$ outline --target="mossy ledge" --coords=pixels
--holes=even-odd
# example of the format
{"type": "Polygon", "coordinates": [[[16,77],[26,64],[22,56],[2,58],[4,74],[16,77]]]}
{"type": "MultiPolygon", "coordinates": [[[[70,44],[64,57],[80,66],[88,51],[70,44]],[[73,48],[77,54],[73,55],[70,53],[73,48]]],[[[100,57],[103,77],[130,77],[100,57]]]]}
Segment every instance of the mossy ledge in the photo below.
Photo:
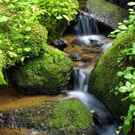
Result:
{"type": "Polygon", "coordinates": [[[92,115],[89,110],[85,107],[85,105],[78,100],[76,99],[68,99],[64,100],[62,95],[49,98],[51,97],[45,96],[40,96],[24,97],[16,99],[13,99],[16,101],[13,101],[5,102],[1,108],[0,113],[0,134],[5,131],[7,132],[7,135],[10,133],[15,133],[18,135],[22,135],[21,132],[25,135],[28,131],[29,130],[33,129],[42,131],[47,134],[52,135],[61,135],[59,134],[66,135],[79,135],[83,134],[88,135],[87,131],[91,126],[93,122],[92,115]],[[30,101],[32,102],[30,105],[30,101]]]}

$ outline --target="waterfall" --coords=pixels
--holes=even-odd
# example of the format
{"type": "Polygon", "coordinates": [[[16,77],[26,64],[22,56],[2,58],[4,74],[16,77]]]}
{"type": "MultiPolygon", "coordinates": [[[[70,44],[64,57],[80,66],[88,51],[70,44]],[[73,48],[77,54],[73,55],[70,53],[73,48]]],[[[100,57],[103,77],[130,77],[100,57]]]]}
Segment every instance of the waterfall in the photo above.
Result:
{"type": "Polygon", "coordinates": [[[104,105],[97,99],[92,94],[88,93],[89,82],[90,74],[92,70],[91,70],[88,68],[76,68],[74,69],[73,78],[74,83],[73,87],[73,91],[68,92],[68,95],[71,97],[75,97],[82,101],[87,107],[94,110],[102,122],[101,123],[107,124],[109,123],[107,122],[112,120],[112,116],[111,115],[104,105]]]}
{"type": "Polygon", "coordinates": [[[79,15],[77,17],[77,22],[72,28],[72,33],[74,33],[76,35],[86,35],[95,34],[99,34],[99,30],[98,28],[97,21],[94,19],[93,19],[92,15],[88,12],[80,11],[79,15]]]}
{"type": "Polygon", "coordinates": [[[90,71],[87,69],[83,69],[75,68],[74,70],[73,77],[74,83],[73,90],[78,91],[78,90],[81,91],[87,92],[88,90],[89,77],[90,71]]]}
{"type": "MultiPolygon", "coordinates": [[[[92,69],[88,68],[90,67],[85,68],[81,68],[77,67],[79,68],[74,68],[73,79],[74,84],[73,87],[73,91],[69,91],[65,94],[67,94],[67,98],[76,98],[80,100],[87,108],[93,111],[93,118],[95,131],[96,135],[116,135],[116,130],[118,127],[118,125],[114,119],[112,115],[108,110],[105,105],[101,102],[93,95],[89,93],[88,94],[88,89],[90,74],[92,70],[92,69]]],[[[121,135],[123,135],[122,133],[121,135]]]]}

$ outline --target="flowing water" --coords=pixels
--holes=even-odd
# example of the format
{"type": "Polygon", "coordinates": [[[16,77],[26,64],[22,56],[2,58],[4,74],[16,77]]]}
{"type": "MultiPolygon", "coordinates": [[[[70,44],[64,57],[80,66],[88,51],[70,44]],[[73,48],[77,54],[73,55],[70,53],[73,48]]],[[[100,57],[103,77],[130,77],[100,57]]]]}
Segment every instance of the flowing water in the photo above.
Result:
{"type": "Polygon", "coordinates": [[[73,34],[78,35],[84,35],[95,34],[99,34],[99,30],[98,27],[97,22],[94,18],[93,20],[92,14],[91,14],[88,12],[81,11],[78,15],[77,18],[76,24],[72,26],[71,30],[73,34]]]}
{"type": "Polygon", "coordinates": [[[74,80],[74,85],[73,87],[74,91],[67,92],[68,98],[76,98],[78,99],[88,107],[89,109],[94,111],[93,116],[94,121],[95,125],[94,124],[95,131],[97,135],[116,135],[117,124],[116,123],[112,115],[111,114],[103,104],[93,95],[88,93],[89,78],[90,76],[91,70],[88,70],[88,68],[82,69],[76,68],[75,67],[73,76],[74,80]]]}
{"type": "MultiPolygon", "coordinates": [[[[94,128],[95,130],[94,134],[89,134],[92,135],[116,135],[116,131],[118,127],[118,126],[115,120],[112,115],[108,110],[105,105],[101,102],[93,95],[89,93],[88,94],[88,89],[90,89],[90,83],[89,85],[90,76],[91,72],[94,67],[91,63],[89,65],[80,67],[79,65],[74,68],[73,77],[73,91],[70,91],[66,92],[67,96],[67,98],[76,98],[80,100],[86,107],[93,111],[94,128]]],[[[109,48],[112,46],[112,41],[104,36],[100,34],[97,21],[95,20],[90,12],[86,12],[82,11],[78,14],[77,18],[77,22],[76,24],[72,26],[72,34],[73,32],[76,36],[75,44],[76,44],[83,48],[90,49],[97,47],[101,49],[102,52],[104,52],[109,48]]],[[[79,59],[80,63],[81,63],[81,58],[79,59]]],[[[82,56],[80,55],[79,55],[80,57],[82,56]]],[[[84,63],[83,63],[84,65],[86,64],[84,63]]]]}
{"type": "Polygon", "coordinates": [[[77,40],[80,45],[82,44],[87,46],[91,46],[94,45],[95,46],[96,45],[100,47],[101,46],[104,44],[105,44],[106,37],[102,35],[96,34],[90,34],[92,35],[87,35],[79,36],[78,35],[77,40]]]}
{"type": "MultiPolygon", "coordinates": [[[[91,110],[89,111],[93,111],[94,128],[95,130],[94,134],[89,134],[92,135],[116,135],[117,124],[114,119],[110,112],[108,110],[103,103],[102,103],[93,95],[89,93],[88,94],[88,89],[90,89],[89,83],[91,71],[93,70],[94,66],[93,67],[91,63],[89,65],[85,66],[79,66],[79,64],[74,68],[73,77],[73,91],[69,91],[65,94],[67,94],[67,98],[76,98],[80,100],[85,106],[91,110]]],[[[76,44],[83,48],[90,49],[97,47],[101,49],[102,52],[106,51],[106,50],[112,46],[112,44],[111,40],[102,35],[99,34],[99,31],[98,26],[96,20],[93,19],[92,15],[88,12],[80,12],[80,13],[77,18],[77,23],[71,28],[73,28],[72,31],[77,37],[75,43],[76,44]]],[[[78,63],[81,63],[81,59],[80,57],[80,62],[78,63]]],[[[84,63],[83,63],[84,65],[86,64],[84,63]]]]}
{"type": "Polygon", "coordinates": [[[92,34],[90,35],[78,36],[77,41],[79,45],[83,45],[84,47],[84,44],[87,48],[90,47],[96,47],[94,46],[99,47],[100,47],[102,51],[103,52],[104,52],[112,46],[112,41],[104,36],[103,35],[95,34],[97,35],[93,34],[92,34]]]}
{"type": "Polygon", "coordinates": [[[86,92],[88,91],[89,77],[90,71],[86,69],[83,69],[75,68],[74,71],[73,79],[74,77],[73,81],[74,79],[74,86],[73,87],[75,88],[72,88],[76,91],[80,90],[86,92]]]}

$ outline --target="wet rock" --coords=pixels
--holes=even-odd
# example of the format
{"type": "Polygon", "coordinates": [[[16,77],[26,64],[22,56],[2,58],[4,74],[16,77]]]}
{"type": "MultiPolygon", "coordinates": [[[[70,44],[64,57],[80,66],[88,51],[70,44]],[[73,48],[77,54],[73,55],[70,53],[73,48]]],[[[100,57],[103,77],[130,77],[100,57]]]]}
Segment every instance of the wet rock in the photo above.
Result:
{"type": "Polygon", "coordinates": [[[54,40],[51,44],[53,46],[63,51],[65,47],[66,48],[68,46],[68,42],[66,40],[62,39],[56,39],[58,40],[54,40]]]}
{"type": "Polygon", "coordinates": [[[77,67],[86,67],[91,66],[89,67],[94,67],[95,64],[99,54],[101,53],[101,50],[98,48],[86,48],[78,46],[70,46],[66,48],[65,51],[70,56],[74,62],[74,66],[77,67]]]}
{"type": "Polygon", "coordinates": [[[64,89],[65,87],[68,83],[70,78],[70,74],[72,71],[72,61],[62,52],[57,49],[55,49],[51,47],[47,47],[45,52],[44,55],[38,58],[27,60],[23,66],[19,67],[16,68],[11,71],[12,73],[11,78],[12,80],[19,90],[26,94],[42,94],[40,93],[49,94],[56,94],[60,92],[60,90],[64,89]]]}
{"type": "Polygon", "coordinates": [[[118,5],[125,8],[128,8],[128,4],[127,6],[128,2],[132,1],[130,0],[107,0],[118,5]]]}
{"type": "Polygon", "coordinates": [[[87,5],[87,7],[90,11],[93,16],[93,18],[94,18],[100,22],[101,22],[108,26],[112,28],[116,28],[118,23],[122,21],[127,17],[127,10],[124,9],[120,7],[105,0],[95,0],[97,1],[92,0],[88,0],[87,5]]]}

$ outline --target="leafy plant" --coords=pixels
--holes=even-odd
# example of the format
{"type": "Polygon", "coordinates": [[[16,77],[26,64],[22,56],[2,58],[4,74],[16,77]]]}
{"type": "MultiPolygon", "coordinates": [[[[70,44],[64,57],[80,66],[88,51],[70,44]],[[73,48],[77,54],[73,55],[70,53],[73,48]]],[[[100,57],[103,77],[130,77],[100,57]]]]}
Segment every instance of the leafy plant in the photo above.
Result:
{"type": "Polygon", "coordinates": [[[43,11],[42,15],[41,20],[40,20],[43,25],[48,29],[49,37],[50,40],[56,38],[62,34],[64,30],[66,25],[70,23],[69,22],[73,20],[77,14],[78,8],[79,8],[79,4],[77,0],[37,0],[38,5],[40,5],[40,7],[41,7],[43,11]]]}
{"type": "MultiPolygon", "coordinates": [[[[127,100],[130,102],[128,113],[124,120],[123,128],[124,130],[125,135],[127,135],[129,131],[133,128],[133,124],[135,120],[135,92],[135,67],[131,66],[127,66],[123,71],[119,71],[118,74],[118,75],[121,79],[121,82],[119,84],[118,91],[121,93],[125,94],[127,96],[123,99],[123,103],[126,99],[127,100]]],[[[130,61],[134,60],[135,52],[135,43],[134,43],[130,46],[132,47],[127,48],[122,52],[125,53],[129,60],[130,61]]]]}
{"type": "MultiPolygon", "coordinates": [[[[121,80],[116,89],[118,90],[118,92],[123,94],[123,96],[126,96],[122,99],[123,101],[123,102],[128,100],[129,104],[130,102],[128,113],[126,117],[125,116],[123,126],[124,134],[127,135],[132,130],[134,121],[135,121],[135,86],[135,63],[134,65],[135,57],[135,43],[130,44],[132,45],[126,47],[125,49],[122,53],[124,54],[120,61],[119,61],[120,63],[118,64],[124,63],[125,66],[123,70],[119,71],[117,74],[121,80]]],[[[118,28],[112,32],[111,32],[110,36],[113,38],[115,38],[119,36],[119,34],[124,33],[129,31],[134,30],[135,24],[135,2],[129,2],[128,4],[130,8],[129,11],[129,15],[128,19],[123,21],[123,22],[118,24],[118,28]]]]}
{"type": "Polygon", "coordinates": [[[117,29],[110,33],[110,37],[114,38],[118,35],[116,34],[122,33],[128,30],[129,29],[130,29],[134,28],[135,24],[135,2],[130,2],[129,1],[128,6],[132,8],[129,8],[129,15],[128,19],[123,21],[121,24],[121,21],[118,25],[117,29]]]}
{"type": "Polygon", "coordinates": [[[47,38],[47,32],[46,28],[39,23],[38,18],[42,11],[38,8],[34,9],[36,5],[29,0],[28,1],[22,0],[1,0],[0,3],[0,50],[1,54],[0,57],[3,58],[0,66],[0,70],[1,74],[0,75],[2,75],[3,68],[6,68],[16,64],[22,62],[27,58],[38,56],[41,54],[44,49],[44,46],[46,42],[47,38]]]}

